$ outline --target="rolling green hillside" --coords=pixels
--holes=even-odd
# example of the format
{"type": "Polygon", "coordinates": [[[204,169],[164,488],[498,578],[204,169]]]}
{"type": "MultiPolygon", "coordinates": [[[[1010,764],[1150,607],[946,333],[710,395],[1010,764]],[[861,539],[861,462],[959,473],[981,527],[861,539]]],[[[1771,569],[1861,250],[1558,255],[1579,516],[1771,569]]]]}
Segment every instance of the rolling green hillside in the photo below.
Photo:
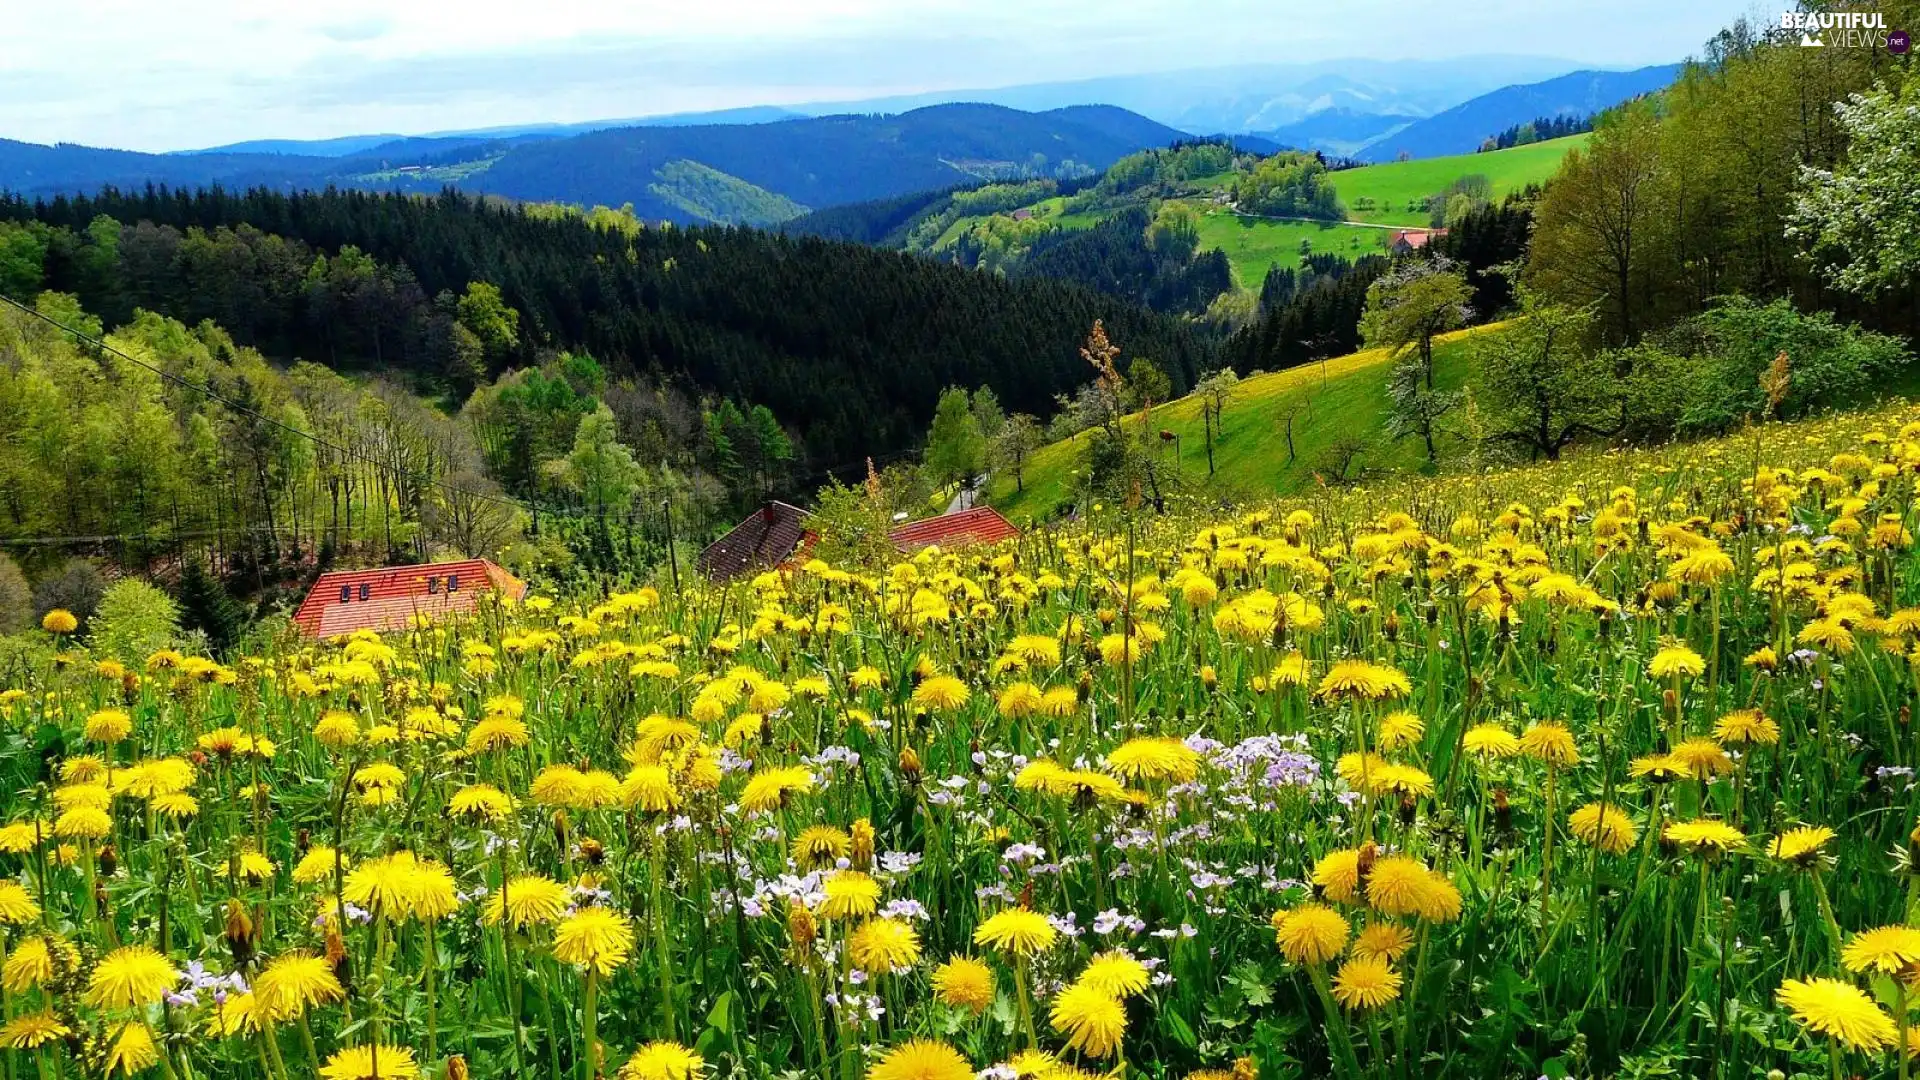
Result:
{"type": "Polygon", "coordinates": [[[445,186],[524,201],[617,207],[630,203],[641,220],[683,223],[759,224],[780,222],[812,208],[891,198],[994,178],[1075,177],[1097,173],[1129,153],[1186,138],[1186,133],[1114,107],[1092,106],[1030,112],[973,102],[926,106],[891,115],[863,114],[789,118],[771,122],[611,127],[576,133],[529,133],[505,137],[400,138],[342,156],[260,153],[157,154],[0,140],[0,190],[47,197],[95,191],[104,186],[137,191],[149,182],[187,188],[216,184],[233,189],[320,190],[329,185],[436,194],[445,186]]]}
{"type": "Polygon", "coordinates": [[[682,159],[664,164],[655,170],[656,182],[648,185],[649,192],[684,213],[691,219],[759,226],[777,224],[805,213],[808,208],[783,196],[694,161],[682,159]]]}
{"type": "MultiPolygon", "coordinates": [[[[1356,459],[1355,471],[1412,470],[1423,465],[1423,451],[1415,439],[1389,443],[1384,433],[1387,410],[1386,384],[1392,366],[1387,350],[1367,350],[1319,363],[1243,379],[1227,406],[1214,448],[1216,474],[1209,480],[1200,400],[1189,396],[1156,408],[1146,423],[1179,436],[1162,450],[1164,463],[1173,464],[1176,445],[1181,478],[1225,494],[1256,496],[1297,491],[1315,485],[1315,473],[1325,468],[1328,451],[1346,435],[1357,435],[1369,448],[1356,459]],[[1293,414],[1294,447],[1291,461],[1285,433],[1288,414],[1293,414]]],[[[1025,466],[1023,490],[1017,491],[1012,473],[997,473],[988,484],[987,500],[1016,522],[1044,517],[1071,497],[1088,432],[1035,451],[1025,466]]],[[[1438,337],[1435,350],[1437,382],[1448,389],[1462,385],[1469,375],[1468,337],[1496,331],[1499,323],[1438,337]]],[[[1137,413],[1125,422],[1135,426],[1142,421],[1137,413]]]]}
{"type": "Polygon", "coordinates": [[[1496,151],[1373,165],[1334,173],[1331,178],[1350,220],[1424,228],[1430,223],[1425,198],[1446,189],[1456,180],[1472,174],[1486,175],[1495,201],[1530,184],[1542,184],[1551,177],[1568,151],[1583,144],[1588,136],[1583,134],[1496,151]]]}
{"type": "MultiPolygon", "coordinates": [[[[1201,250],[1219,249],[1228,257],[1237,289],[1258,289],[1271,266],[1295,268],[1310,254],[1332,254],[1349,259],[1388,252],[1395,228],[1425,228],[1431,223],[1427,200],[1467,176],[1485,176],[1487,197],[1496,202],[1510,193],[1549,180],[1568,151],[1585,140],[1585,134],[1498,151],[1366,166],[1327,174],[1347,211],[1344,222],[1255,216],[1238,212],[1227,200],[1239,173],[1231,169],[1162,186],[1140,187],[1136,200],[1142,205],[1183,206],[1197,214],[1201,250]]],[[[920,211],[935,228],[894,232],[908,249],[950,257],[959,241],[984,223],[1004,227],[1006,236],[1050,227],[1062,229],[1088,228],[1132,203],[1108,200],[1087,208],[1085,197],[1054,195],[1018,206],[1009,200],[979,213],[967,213],[957,200],[983,196],[993,189],[983,188],[976,193],[957,193],[920,211]]]]}
{"type": "Polygon", "coordinates": [[[1222,208],[1208,207],[1198,221],[1201,248],[1219,248],[1228,256],[1238,288],[1258,290],[1270,266],[1297,267],[1307,254],[1329,253],[1351,260],[1367,255],[1384,253],[1394,232],[1388,229],[1328,222],[1286,221],[1248,217],[1222,208]]]}

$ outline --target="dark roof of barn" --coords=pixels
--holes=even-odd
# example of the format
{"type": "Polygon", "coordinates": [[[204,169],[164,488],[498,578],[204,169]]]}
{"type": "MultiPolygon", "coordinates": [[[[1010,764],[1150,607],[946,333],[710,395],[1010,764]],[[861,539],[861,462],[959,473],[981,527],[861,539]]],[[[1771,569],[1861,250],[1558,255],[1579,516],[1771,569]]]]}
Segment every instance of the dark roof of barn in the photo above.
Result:
{"type": "Polygon", "coordinates": [[[771,501],[704,550],[696,561],[697,568],[709,578],[718,581],[726,581],[743,574],[780,565],[799,550],[810,535],[808,524],[811,515],[801,508],[779,501],[771,501]]]}

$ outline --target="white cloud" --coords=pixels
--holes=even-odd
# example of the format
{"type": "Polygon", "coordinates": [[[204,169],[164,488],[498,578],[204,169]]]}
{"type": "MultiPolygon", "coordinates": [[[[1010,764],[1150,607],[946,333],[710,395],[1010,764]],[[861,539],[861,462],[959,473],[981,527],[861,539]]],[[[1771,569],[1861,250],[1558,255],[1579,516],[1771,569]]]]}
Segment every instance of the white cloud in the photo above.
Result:
{"type": "Polygon", "coordinates": [[[1493,0],[1469,6],[1446,0],[1004,0],[539,0],[316,0],[310,3],[179,0],[165,4],[119,0],[69,0],[19,7],[0,42],[0,137],[167,150],[258,137],[320,137],[374,131],[421,131],[996,86],[1139,71],[1350,56],[1431,58],[1489,53],[1549,55],[1600,65],[1660,62],[1688,54],[1740,9],[1729,0],[1675,6],[1666,0],[1493,0]]]}

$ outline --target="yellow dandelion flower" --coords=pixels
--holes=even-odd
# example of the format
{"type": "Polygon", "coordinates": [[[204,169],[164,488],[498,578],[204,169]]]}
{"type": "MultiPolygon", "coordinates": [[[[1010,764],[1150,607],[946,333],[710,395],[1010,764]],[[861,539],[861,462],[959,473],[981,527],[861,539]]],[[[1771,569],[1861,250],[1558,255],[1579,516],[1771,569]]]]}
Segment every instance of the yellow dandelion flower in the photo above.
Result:
{"type": "Polygon", "coordinates": [[[793,839],[792,854],[795,861],[802,869],[818,869],[835,865],[839,859],[848,857],[853,842],[849,834],[833,826],[818,825],[805,828],[793,839]]]}
{"type": "Polygon", "coordinates": [[[1776,836],[1768,845],[1768,855],[1782,861],[1807,866],[1818,859],[1824,846],[1837,836],[1831,828],[1820,826],[1803,826],[1790,829],[1776,836]]]}
{"type": "Polygon", "coordinates": [[[1837,979],[1817,977],[1805,980],[1785,979],[1776,993],[1776,1000],[1791,1012],[1795,1021],[1812,1032],[1835,1039],[1850,1049],[1871,1052],[1893,1044],[1897,1038],[1897,1028],[1892,1019],[1866,994],[1855,986],[1837,979]]]}
{"type": "Polygon", "coordinates": [[[872,915],[876,909],[881,890],[878,882],[865,873],[854,870],[842,870],[827,879],[823,888],[825,899],[821,902],[819,910],[825,917],[839,919],[863,918],[872,915]]]}
{"type": "Polygon", "coordinates": [[[912,695],[913,704],[925,709],[936,710],[952,710],[964,705],[970,696],[967,686],[960,679],[950,676],[933,676],[922,681],[915,689],[912,695]]]}
{"type": "Polygon", "coordinates": [[[1776,745],[1780,738],[1780,729],[1777,723],[1756,709],[1744,709],[1729,713],[1716,722],[1713,733],[1714,738],[1724,744],[1776,745]]]}
{"type": "Polygon", "coordinates": [[[1126,1009],[1119,999],[1088,985],[1076,983],[1056,996],[1050,1014],[1051,1027],[1068,1036],[1067,1047],[1094,1057],[1110,1057],[1116,1053],[1124,1037],[1126,1026],[1126,1009]]]}
{"type": "Polygon", "coordinates": [[[889,1048],[867,1069],[866,1080],[972,1080],[975,1071],[967,1059],[946,1043],[932,1040],[915,1039],[889,1048]]]}
{"type": "Polygon", "coordinates": [[[1593,801],[1579,808],[1569,815],[1569,828],[1575,837],[1610,854],[1619,854],[1630,849],[1638,839],[1638,830],[1630,815],[1619,807],[1593,801]]]}
{"type": "Polygon", "coordinates": [[[1920,928],[1901,925],[1892,925],[1861,932],[1853,936],[1844,947],[1841,958],[1845,967],[1856,974],[1871,972],[1890,974],[1901,971],[1920,959],[1920,928]]]}
{"type": "Polygon", "coordinates": [[[482,908],[483,921],[489,925],[498,925],[503,915],[515,930],[537,925],[551,925],[560,921],[572,900],[571,892],[566,885],[539,874],[521,874],[508,879],[504,886],[491,894],[482,908]]]}
{"type": "Polygon", "coordinates": [[[1684,822],[1673,822],[1667,825],[1663,833],[1663,839],[1700,854],[1718,854],[1732,851],[1745,846],[1746,837],[1743,832],[1721,821],[1703,818],[1684,822]]]}
{"type": "Polygon", "coordinates": [[[1354,956],[1342,964],[1333,980],[1332,995],[1345,1007],[1356,1011],[1375,1008],[1398,1000],[1403,980],[1383,955],[1354,956]]]}
{"type": "Polygon", "coordinates": [[[1553,722],[1543,722],[1530,725],[1520,738],[1520,749],[1522,753],[1553,766],[1568,766],[1579,762],[1579,753],[1572,733],[1564,724],[1553,722]]]}
{"type": "Polygon", "coordinates": [[[754,772],[740,796],[740,808],[748,813],[766,812],[782,807],[793,795],[809,793],[814,789],[815,781],[810,771],[802,766],[771,768],[754,772]]]}
{"type": "Polygon", "coordinates": [[[1127,779],[1187,783],[1197,776],[1201,756],[1180,740],[1169,737],[1140,737],[1128,741],[1106,755],[1105,764],[1115,774],[1127,779]]]}
{"type": "Polygon", "coordinates": [[[1356,957],[1379,957],[1393,963],[1412,948],[1415,938],[1411,929],[1395,923],[1375,922],[1363,929],[1354,939],[1351,953],[1356,957]]]}
{"type": "Polygon", "coordinates": [[[657,1041],[640,1046],[618,1071],[616,1080],[697,1080],[707,1069],[702,1055],[678,1043],[665,1041],[657,1041]]]}
{"type": "Polygon", "coordinates": [[[90,976],[85,996],[87,1003],[98,1007],[129,1009],[158,1003],[166,991],[173,988],[179,977],[178,972],[163,954],[146,945],[132,945],[115,949],[101,958],[90,976]]]}
{"type": "Polygon", "coordinates": [[[863,923],[847,940],[849,958],[862,969],[874,973],[888,973],[908,969],[919,960],[920,952],[919,936],[913,928],[902,920],[890,918],[875,918],[863,923]]]}
{"type": "Polygon", "coordinates": [[[559,923],[554,931],[553,956],[562,962],[606,976],[625,963],[631,953],[634,937],[630,923],[625,915],[603,907],[594,906],[581,909],[559,923]]]}
{"type": "Polygon", "coordinates": [[[1320,904],[1308,903],[1293,909],[1276,913],[1271,921],[1276,937],[1276,944],[1287,959],[1298,964],[1323,964],[1338,956],[1345,946],[1351,931],[1347,920],[1337,912],[1320,904]]]}
{"type": "Polygon", "coordinates": [[[1150,976],[1146,966],[1124,949],[1114,949],[1094,955],[1076,981],[1114,997],[1123,999],[1142,993],[1149,986],[1150,976]]]}
{"type": "Polygon", "coordinates": [[[1363,852],[1358,848],[1339,850],[1329,853],[1316,862],[1312,875],[1313,881],[1327,898],[1339,903],[1359,903],[1360,864],[1363,852]]]}
{"type": "Polygon", "coordinates": [[[1482,723],[1467,730],[1464,736],[1464,750],[1484,759],[1496,759],[1512,757],[1520,753],[1522,748],[1521,740],[1496,724],[1482,723]]]}
{"type": "Polygon", "coordinates": [[[932,981],[935,996],[944,1004],[950,1007],[966,1009],[976,1014],[982,1013],[993,1002],[995,994],[995,980],[992,970],[978,959],[957,955],[935,970],[932,981]]]}
{"type": "Polygon", "coordinates": [[[1698,676],[1705,671],[1705,660],[1698,654],[1683,644],[1669,644],[1658,650],[1649,664],[1649,673],[1656,678],[1662,679],[1685,676],[1698,676]]]}
{"type": "Polygon", "coordinates": [[[332,1054],[320,1070],[320,1080],[416,1080],[421,1074],[412,1048],[383,1044],[348,1047],[332,1054]]]}
{"type": "Polygon", "coordinates": [[[1336,662],[1321,681],[1316,694],[1323,698],[1353,698],[1369,700],[1390,700],[1411,694],[1411,682],[1404,673],[1393,667],[1350,659],[1336,662]]]}
{"type": "Polygon", "coordinates": [[[1017,957],[1030,957],[1051,947],[1057,938],[1057,931],[1045,916],[1025,908],[1010,908],[997,913],[980,924],[973,935],[974,944],[988,946],[1017,957]]]}

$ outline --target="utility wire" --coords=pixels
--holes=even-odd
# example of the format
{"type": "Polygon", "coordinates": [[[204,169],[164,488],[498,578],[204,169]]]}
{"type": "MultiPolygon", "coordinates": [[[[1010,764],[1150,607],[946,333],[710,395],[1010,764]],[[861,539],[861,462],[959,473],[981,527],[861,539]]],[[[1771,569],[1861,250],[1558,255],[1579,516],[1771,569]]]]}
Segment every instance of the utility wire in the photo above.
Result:
{"type": "MultiPolygon", "coordinates": [[[[85,332],[66,325],[40,311],[0,292],[0,300],[24,313],[118,358],[148,371],[167,381],[221,403],[234,412],[249,416],[273,427],[398,477],[405,474],[397,467],[288,424],[231,399],[213,389],[187,380],[128,354],[85,332]]],[[[528,504],[514,498],[489,495],[428,478],[425,484],[451,493],[537,514],[544,511],[548,516],[582,518],[588,516],[580,512],[528,504]]]]}
{"type": "MultiPolygon", "coordinates": [[[[288,424],[235,401],[213,389],[182,378],[117,349],[101,339],[70,326],[1,292],[0,301],[26,314],[120,359],[144,369],[167,381],[221,403],[232,411],[249,416],[274,427],[377,469],[399,475],[403,472],[397,467],[288,424]]],[[[427,484],[451,493],[548,516],[584,519],[590,516],[580,511],[525,502],[510,496],[495,496],[462,488],[437,480],[427,480],[427,484]]],[[[891,454],[870,456],[818,468],[793,480],[796,484],[819,478],[833,478],[869,463],[881,467],[912,456],[916,451],[902,450],[891,454]]]]}
{"type": "Polygon", "coordinates": [[[266,533],[265,525],[254,525],[223,530],[199,530],[172,534],[150,533],[131,533],[96,535],[18,537],[0,538],[0,546],[100,544],[134,541],[149,541],[161,543],[172,543],[180,540],[201,539],[226,536],[238,532],[266,533]]]}

